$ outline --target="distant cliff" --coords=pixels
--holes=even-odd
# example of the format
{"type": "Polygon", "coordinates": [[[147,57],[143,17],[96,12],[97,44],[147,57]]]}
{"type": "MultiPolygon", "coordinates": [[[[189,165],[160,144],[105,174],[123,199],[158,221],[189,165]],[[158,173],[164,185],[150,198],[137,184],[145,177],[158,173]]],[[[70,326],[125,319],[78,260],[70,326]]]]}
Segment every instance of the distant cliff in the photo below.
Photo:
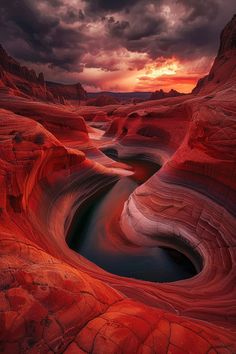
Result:
{"type": "Polygon", "coordinates": [[[104,95],[98,95],[97,97],[89,99],[86,103],[86,105],[91,106],[95,106],[102,107],[108,105],[116,105],[120,103],[118,99],[117,100],[114,96],[104,95]]]}
{"type": "Polygon", "coordinates": [[[33,70],[21,65],[20,63],[10,56],[0,44],[0,89],[10,92],[15,95],[26,97],[33,97],[37,99],[45,101],[65,103],[65,100],[82,100],[86,99],[86,92],[80,83],[72,85],[67,85],[45,81],[43,72],[38,74],[33,70]]]}
{"type": "Polygon", "coordinates": [[[52,93],[55,98],[62,98],[62,97],[66,100],[85,100],[87,97],[87,93],[84,89],[80,83],[72,84],[63,84],[52,82],[48,82],[47,80],[46,85],[48,90],[52,93]]]}
{"type": "Polygon", "coordinates": [[[166,92],[161,89],[159,90],[158,90],[152,93],[149,99],[151,100],[155,100],[171,97],[175,97],[180,96],[185,94],[183,93],[181,93],[177,91],[172,89],[168,92],[166,92]]]}

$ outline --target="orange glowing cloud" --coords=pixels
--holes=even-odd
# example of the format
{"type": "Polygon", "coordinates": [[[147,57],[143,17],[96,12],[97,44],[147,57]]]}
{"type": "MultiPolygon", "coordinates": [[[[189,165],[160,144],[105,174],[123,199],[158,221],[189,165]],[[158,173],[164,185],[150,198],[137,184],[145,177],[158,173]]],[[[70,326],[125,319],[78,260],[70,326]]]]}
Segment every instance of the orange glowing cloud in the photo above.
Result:
{"type": "Polygon", "coordinates": [[[111,91],[153,91],[161,89],[167,91],[174,89],[186,93],[191,92],[199,78],[206,74],[212,62],[212,58],[204,58],[199,62],[181,62],[175,58],[165,59],[167,58],[159,58],[158,60],[154,61],[149,60],[147,64],[142,67],[136,67],[135,62],[136,57],[133,57],[133,70],[130,66],[130,56],[127,61],[123,56],[122,67],[117,67],[116,70],[111,71],[107,70],[101,70],[101,68],[85,68],[83,72],[79,74],[79,79],[87,84],[85,87],[90,91],[100,90],[111,91]]]}
{"type": "Polygon", "coordinates": [[[135,90],[140,91],[153,91],[163,89],[166,91],[173,89],[186,93],[191,92],[197,81],[199,77],[203,76],[207,73],[210,66],[212,62],[212,58],[203,58],[201,63],[188,62],[182,63],[176,58],[167,59],[163,58],[159,58],[158,61],[154,61],[153,63],[147,64],[138,77],[138,81],[135,87],[135,90]]]}
{"type": "Polygon", "coordinates": [[[89,92],[102,90],[115,91],[153,91],[161,89],[169,90],[174,89],[184,92],[191,91],[197,80],[208,72],[217,49],[218,43],[216,39],[223,26],[231,16],[235,1],[211,0],[210,8],[204,2],[165,0],[160,2],[151,0],[110,1],[80,0],[60,0],[52,1],[40,0],[38,1],[2,1],[0,42],[12,56],[37,72],[44,71],[46,80],[64,83],[75,83],[79,81],[89,92]]]}
{"type": "Polygon", "coordinates": [[[205,76],[212,64],[213,57],[204,57],[200,60],[190,61],[183,62],[176,58],[159,58],[156,60],[149,59],[146,54],[132,53],[125,51],[119,51],[106,55],[108,53],[102,53],[96,58],[86,55],[86,66],[85,64],[82,72],[64,72],[60,70],[43,65],[32,65],[33,68],[44,72],[49,79],[53,80],[54,76],[60,77],[60,81],[65,83],[76,82],[82,82],[84,87],[88,92],[103,91],[121,91],[119,92],[146,91],[151,92],[162,89],[166,91],[173,89],[185,93],[191,92],[199,78],[205,76]],[[117,60],[118,53],[120,60],[117,60]],[[111,68],[109,71],[109,65],[111,68]]]}

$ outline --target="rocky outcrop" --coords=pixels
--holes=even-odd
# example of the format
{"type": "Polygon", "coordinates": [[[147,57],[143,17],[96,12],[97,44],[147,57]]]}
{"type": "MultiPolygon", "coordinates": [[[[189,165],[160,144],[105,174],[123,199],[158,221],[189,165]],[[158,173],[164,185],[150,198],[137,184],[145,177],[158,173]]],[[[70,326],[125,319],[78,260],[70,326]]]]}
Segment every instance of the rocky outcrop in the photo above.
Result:
{"type": "Polygon", "coordinates": [[[184,94],[177,91],[173,89],[172,89],[168,92],[163,91],[161,88],[158,92],[158,90],[152,93],[150,97],[150,100],[155,100],[171,97],[175,97],[179,96],[184,95],[184,94]]]}
{"type": "Polygon", "coordinates": [[[10,89],[12,94],[24,97],[33,97],[38,99],[45,100],[53,101],[53,97],[51,93],[46,89],[45,85],[44,76],[41,72],[38,76],[34,70],[30,70],[26,67],[21,65],[18,61],[9,56],[2,46],[0,44],[0,54],[1,84],[1,88],[10,89]]]}
{"type": "Polygon", "coordinates": [[[232,19],[226,26],[222,32],[220,38],[220,45],[219,50],[217,56],[218,57],[225,54],[226,52],[231,51],[236,49],[236,25],[235,27],[236,19],[236,14],[235,14],[232,19]]]}
{"type": "Polygon", "coordinates": [[[119,104],[119,101],[114,97],[107,95],[101,95],[94,98],[90,98],[92,99],[87,100],[86,105],[90,106],[94,106],[101,107],[109,105],[115,105],[119,104]]]}
{"type": "Polygon", "coordinates": [[[3,47],[0,44],[0,72],[1,88],[7,88],[11,89],[11,94],[23,97],[29,97],[51,102],[65,104],[65,100],[76,100],[78,101],[86,99],[86,92],[80,83],[72,85],[66,85],[57,83],[49,82],[45,82],[43,73],[39,73],[38,76],[35,71],[29,69],[25,66],[23,66],[17,61],[7,54],[3,47]]]}
{"type": "Polygon", "coordinates": [[[193,94],[198,94],[205,85],[208,80],[208,75],[205,76],[199,79],[195,87],[193,88],[192,93],[193,94]]]}
{"type": "Polygon", "coordinates": [[[44,78],[43,73],[39,73],[38,77],[34,70],[30,70],[26,67],[25,66],[21,66],[21,64],[14,59],[8,55],[4,48],[0,45],[0,65],[3,70],[19,77],[26,80],[39,85],[44,85],[44,78]]]}
{"type": "Polygon", "coordinates": [[[68,100],[77,101],[78,103],[83,100],[86,100],[87,96],[87,94],[80,83],[74,84],[63,84],[51,82],[48,82],[47,80],[46,84],[47,88],[53,95],[55,99],[64,100],[68,100]]]}
{"type": "Polygon", "coordinates": [[[197,94],[206,94],[210,93],[213,94],[213,92],[229,88],[235,83],[236,77],[236,15],[234,15],[231,21],[227,25],[222,32],[220,38],[220,45],[217,56],[211,69],[208,75],[198,81],[197,86],[193,89],[192,93],[197,94]]]}
{"type": "Polygon", "coordinates": [[[88,131],[83,118],[77,113],[73,112],[73,110],[67,109],[63,106],[59,105],[51,105],[46,103],[40,102],[35,102],[20,98],[10,97],[2,94],[0,97],[0,106],[5,109],[10,110],[15,113],[19,115],[33,119],[41,124],[51,133],[63,143],[64,143],[68,146],[75,146],[79,144],[80,148],[87,146],[89,142],[88,131]]]}

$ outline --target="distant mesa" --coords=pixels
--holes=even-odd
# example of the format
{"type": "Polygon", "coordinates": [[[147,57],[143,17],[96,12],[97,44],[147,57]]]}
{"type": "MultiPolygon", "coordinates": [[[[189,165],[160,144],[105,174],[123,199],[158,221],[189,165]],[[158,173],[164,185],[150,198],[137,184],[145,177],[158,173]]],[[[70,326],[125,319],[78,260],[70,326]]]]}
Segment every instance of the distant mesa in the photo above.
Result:
{"type": "Polygon", "coordinates": [[[87,93],[84,89],[80,83],[72,84],[64,84],[52,82],[47,81],[46,84],[48,90],[52,93],[55,98],[59,98],[63,97],[64,100],[86,100],[87,98],[87,93]]]}
{"type": "Polygon", "coordinates": [[[165,98],[181,96],[185,94],[183,93],[181,93],[173,89],[172,88],[169,92],[165,92],[165,91],[161,89],[159,90],[158,90],[152,93],[150,97],[150,100],[156,100],[165,98]]]}
{"type": "Polygon", "coordinates": [[[111,105],[128,103],[132,103],[136,104],[150,100],[155,100],[172,97],[181,96],[185,94],[172,89],[168,92],[166,92],[162,89],[152,92],[111,92],[107,91],[94,93],[88,93],[88,99],[85,105],[93,106],[97,106],[102,107],[107,105],[111,105]]]}
{"type": "Polygon", "coordinates": [[[120,104],[120,101],[116,98],[109,95],[100,95],[94,98],[89,99],[86,103],[86,105],[91,106],[95,106],[102,107],[108,105],[115,105],[120,104]]]}
{"type": "Polygon", "coordinates": [[[101,96],[108,96],[114,98],[120,103],[136,103],[145,101],[149,99],[152,92],[137,92],[139,91],[131,92],[118,92],[106,91],[102,91],[100,92],[91,92],[87,94],[89,100],[92,99],[97,98],[101,96]]]}

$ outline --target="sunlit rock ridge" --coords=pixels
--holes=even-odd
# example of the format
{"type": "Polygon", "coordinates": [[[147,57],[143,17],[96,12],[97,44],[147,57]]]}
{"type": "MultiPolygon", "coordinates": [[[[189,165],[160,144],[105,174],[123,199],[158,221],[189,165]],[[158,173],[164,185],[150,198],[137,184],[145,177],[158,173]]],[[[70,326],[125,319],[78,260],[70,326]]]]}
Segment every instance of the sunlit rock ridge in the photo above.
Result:
{"type": "Polygon", "coordinates": [[[236,237],[236,154],[235,150],[236,128],[236,50],[235,46],[236,20],[235,15],[222,33],[219,51],[209,75],[198,84],[193,94],[132,104],[99,107],[59,104],[42,84],[43,76],[36,77],[24,68],[24,85],[33,82],[34,99],[20,94],[14,84],[14,75],[9,76],[6,67],[0,70],[0,274],[0,351],[4,353],[192,353],[236,353],[236,291],[235,287],[236,237]],[[133,192],[117,214],[115,224],[107,216],[104,248],[108,244],[112,228],[119,228],[122,238],[114,241],[121,253],[123,247],[147,247],[163,246],[179,250],[188,256],[199,271],[195,277],[171,283],[154,283],[110,274],[70,249],[67,244],[75,214],[80,215],[80,209],[100,192],[106,190],[123,176],[132,173],[125,165],[114,161],[105,155],[107,151],[115,152],[120,158],[137,157],[162,164],[161,169],[133,192]],[[13,87],[5,84],[10,76],[13,87]]]}

